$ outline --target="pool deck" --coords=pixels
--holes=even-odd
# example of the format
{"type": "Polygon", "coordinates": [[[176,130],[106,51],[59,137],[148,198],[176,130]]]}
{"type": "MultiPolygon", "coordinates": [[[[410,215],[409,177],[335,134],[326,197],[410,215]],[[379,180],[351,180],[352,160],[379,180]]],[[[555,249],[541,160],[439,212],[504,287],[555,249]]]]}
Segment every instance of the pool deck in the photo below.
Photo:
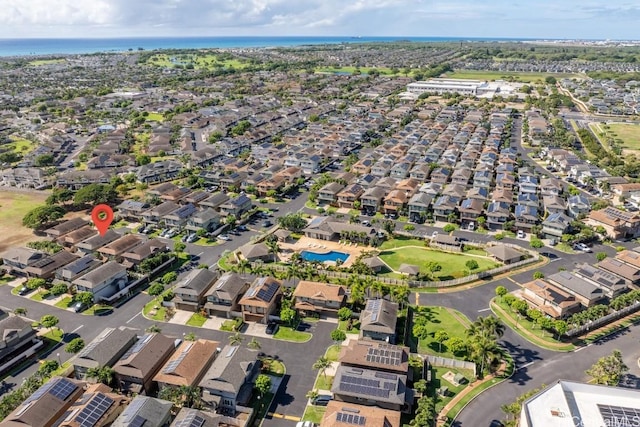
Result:
{"type": "MultiPolygon", "coordinates": [[[[351,255],[342,265],[346,267],[350,266],[362,252],[374,250],[374,247],[351,244],[342,244],[338,242],[322,240],[310,238],[306,236],[302,236],[296,243],[280,243],[279,247],[283,250],[280,254],[280,259],[285,262],[288,261],[292,253],[306,251],[323,254],[332,251],[342,252],[351,255]]],[[[333,263],[328,260],[327,264],[333,263]]]]}

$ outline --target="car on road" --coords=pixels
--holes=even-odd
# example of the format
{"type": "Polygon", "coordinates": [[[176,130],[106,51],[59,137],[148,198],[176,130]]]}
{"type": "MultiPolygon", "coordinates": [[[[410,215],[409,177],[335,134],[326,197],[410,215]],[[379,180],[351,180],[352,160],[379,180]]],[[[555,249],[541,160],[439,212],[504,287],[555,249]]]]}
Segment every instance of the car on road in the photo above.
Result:
{"type": "Polygon", "coordinates": [[[573,249],[576,250],[588,253],[591,253],[592,251],[590,247],[583,243],[578,243],[574,245],[573,249]]]}
{"type": "Polygon", "coordinates": [[[525,232],[522,230],[518,230],[517,233],[517,238],[522,239],[524,239],[526,236],[525,232]]]}
{"type": "Polygon", "coordinates": [[[272,335],[276,333],[279,328],[279,327],[278,323],[274,322],[269,322],[265,330],[266,334],[272,335]]]}
{"type": "Polygon", "coordinates": [[[371,224],[370,221],[366,220],[365,220],[360,223],[364,226],[368,227],[372,225],[371,224]]]}
{"type": "Polygon", "coordinates": [[[268,220],[267,220],[262,223],[262,224],[263,227],[268,228],[266,227],[270,227],[272,226],[272,222],[268,220]]]}
{"type": "Polygon", "coordinates": [[[247,231],[247,227],[244,225],[239,225],[235,228],[239,231],[242,232],[247,231]]]}
{"type": "Polygon", "coordinates": [[[228,235],[224,234],[219,236],[218,235],[218,239],[225,241],[230,241],[231,239],[228,235]]]}
{"type": "Polygon", "coordinates": [[[308,421],[299,421],[296,425],[296,427],[317,427],[317,424],[307,420],[308,421]]]}

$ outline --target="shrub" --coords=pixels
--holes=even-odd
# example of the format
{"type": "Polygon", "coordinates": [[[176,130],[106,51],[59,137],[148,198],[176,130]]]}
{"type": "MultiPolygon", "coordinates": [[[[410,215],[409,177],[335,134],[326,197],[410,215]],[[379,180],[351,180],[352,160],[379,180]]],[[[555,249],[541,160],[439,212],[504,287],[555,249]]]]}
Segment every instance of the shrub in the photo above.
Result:
{"type": "Polygon", "coordinates": [[[148,293],[153,296],[157,296],[161,294],[164,290],[164,286],[160,283],[153,283],[149,288],[148,293]]]}
{"type": "Polygon", "coordinates": [[[477,261],[475,260],[468,260],[465,264],[466,267],[470,270],[474,270],[480,267],[477,261]]]}
{"type": "Polygon", "coordinates": [[[495,240],[497,240],[499,241],[504,239],[505,237],[505,233],[501,233],[503,232],[499,233],[498,233],[494,235],[495,240]]]}
{"type": "Polygon", "coordinates": [[[532,238],[530,241],[530,246],[533,248],[542,248],[544,245],[543,241],[540,239],[536,238],[532,238]]]}
{"type": "Polygon", "coordinates": [[[607,258],[607,254],[604,252],[598,252],[596,255],[596,259],[599,261],[601,261],[607,258]]]}
{"type": "Polygon", "coordinates": [[[452,224],[447,224],[443,227],[443,231],[449,233],[455,230],[456,228],[456,226],[452,224]]]}
{"type": "Polygon", "coordinates": [[[404,226],[404,230],[407,231],[411,231],[415,230],[415,226],[412,224],[407,224],[404,226]]]}

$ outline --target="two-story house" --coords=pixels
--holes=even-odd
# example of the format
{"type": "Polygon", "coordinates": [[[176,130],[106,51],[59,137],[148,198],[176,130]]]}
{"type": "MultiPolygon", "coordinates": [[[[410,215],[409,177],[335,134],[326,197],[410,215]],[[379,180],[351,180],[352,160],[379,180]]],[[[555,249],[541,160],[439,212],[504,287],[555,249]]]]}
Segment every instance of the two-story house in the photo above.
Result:
{"type": "Polygon", "coordinates": [[[359,200],[360,196],[365,192],[364,188],[358,183],[354,183],[347,186],[337,193],[337,206],[341,208],[354,209],[354,203],[359,200]]]}
{"type": "Polygon", "coordinates": [[[408,200],[407,194],[404,190],[394,189],[387,194],[384,198],[384,203],[383,207],[385,214],[399,214],[404,211],[405,206],[408,200]]]}
{"type": "Polygon", "coordinates": [[[342,286],[318,282],[306,281],[303,280],[298,283],[293,293],[295,309],[307,315],[313,313],[335,317],[338,310],[346,303],[346,289],[342,286]]]}
{"type": "Polygon", "coordinates": [[[92,254],[100,248],[113,242],[121,237],[121,235],[113,230],[110,229],[102,236],[98,234],[80,242],[75,245],[78,253],[86,255],[88,254],[92,254]]]}
{"type": "Polygon", "coordinates": [[[548,216],[542,223],[542,232],[545,238],[553,238],[559,241],[562,237],[562,235],[568,233],[571,228],[571,218],[564,214],[565,213],[559,212],[561,213],[553,213],[548,216]]]}
{"type": "Polygon", "coordinates": [[[360,338],[365,338],[374,340],[385,341],[392,344],[395,343],[395,339],[398,305],[385,299],[368,299],[365,308],[361,313],[360,318],[360,338]]]}
{"type": "Polygon", "coordinates": [[[166,226],[176,228],[183,228],[187,223],[190,217],[194,215],[197,211],[197,207],[190,203],[181,207],[162,217],[166,226]]]}
{"type": "Polygon", "coordinates": [[[338,193],[346,187],[338,182],[331,182],[328,183],[318,190],[318,194],[317,198],[318,204],[335,205],[337,201],[338,193]]]}
{"type": "Polygon", "coordinates": [[[174,302],[177,309],[196,312],[205,304],[205,294],[217,279],[219,274],[209,269],[197,269],[191,271],[188,275],[177,284],[174,290],[174,302]]]}
{"type": "Polygon", "coordinates": [[[218,355],[220,342],[202,339],[197,339],[194,341],[185,340],[177,347],[172,355],[159,370],[152,380],[157,384],[159,391],[166,388],[197,387],[207,370],[218,355]]]}
{"type": "Polygon", "coordinates": [[[107,328],[103,331],[83,348],[73,359],[74,373],[74,377],[79,380],[86,380],[88,370],[106,366],[113,366],[137,340],[136,331],[128,328],[121,327],[119,328],[107,328]]]}
{"type": "Polygon", "coordinates": [[[208,314],[227,318],[231,318],[233,312],[240,312],[241,308],[239,303],[240,299],[249,287],[249,281],[244,277],[238,274],[231,272],[227,272],[218,278],[214,285],[207,290],[204,295],[206,300],[204,307],[208,314]]]}
{"type": "Polygon", "coordinates": [[[361,203],[361,207],[363,214],[372,215],[379,211],[382,205],[382,201],[386,194],[386,192],[383,188],[375,186],[368,189],[364,192],[360,198],[361,203]]]}
{"type": "Polygon", "coordinates": [[[234,215],[236,218],[240,218],[243,213],[251,209],[252,205],[252,202],[250,198],[244,194],[241,194],[237,196],[220,205],[220,213],[224,216],[234,215]]]}
{"type": "Polygon", "coordinates": [[[199,230],[203,230],[207,232],[211,232],[220,226],[221,220],[220,215],[211,208],[205,208],[207,209],[200,210],[188,218],[185,229],[195,232],[199,230]]]}
{"type": "Polygon", "coordinates": [[[483,213],[483,202],[478,199],[474,199],[468,198],[463,200],[458,208],[458,210],[460,217],[460,224],[462,228],[466,228],[475,227],[478,219],[483,213]]]}
{"type": "Polygon", "coordinates": [[[11,274],[26,275],[26,268],[47,257],[47,254],[36,250],[24,247],[14,247],[9,249],[2,254],[3,268],[7,273],[11,274]]]}
{"type": "Polygon", "coordinates": [[[126,287],[129,281],[126,267],[114,261],[108,261],[108,262],[90,271],[76,279],[72,283],[77,292],[90,292],[93,296],[94,302],[98,302],[102,300],[107,300],[126,287]]]}
{"type": "Polygon", "coordinates": [[[44,279],[48,279],[52,278],[58,269],[69,264],[77,259],[77,256],[65,250],[63,250],[36,261],[27,266],[24,270],[29,277],[35,277],[44,279]]]}
{"type": "Polygon", "coordinates": [[[433,217],[435,221],[449,222],[450,216],[455,215],[457,218],[457,210],[460,202],[460,198],[446,194],[444,194],[436,199],[436,200],[433,204],[433,217]]]}
{"type": "Polygon", "coordinates": [[[426,219],[429,208],[434,197],[424,192],[415,193],[407,203],[408,213],[409,217],[409,221],[419,223],[423,223],[426,219]]]}
{"type": "Polygon", "coordinates": [[[267,323],[271,314],[275,311],[278,302],[282,293],[281,288],[281,282],[271,277],[257,277],[239,302],[242,310],[243,320],[246,322],[267,323]]]}
{"type": "Polygon", "coordinates": [[[141,214],[142,222],[147,225],[151,224],[156,225],[162,223],[165,216],[179,209],[180,207],[177,203],[170,201],[166,201],[152,208],[145,211],[141,214]]]}
{"type": "Polygon", "coordinates": [[[499,230],[504,229],[505,223],[511,219],[511,204],[506,202],[498,202],[496,201],[489,204],[486,210],[487,224],[489,230],[499,230]]]}

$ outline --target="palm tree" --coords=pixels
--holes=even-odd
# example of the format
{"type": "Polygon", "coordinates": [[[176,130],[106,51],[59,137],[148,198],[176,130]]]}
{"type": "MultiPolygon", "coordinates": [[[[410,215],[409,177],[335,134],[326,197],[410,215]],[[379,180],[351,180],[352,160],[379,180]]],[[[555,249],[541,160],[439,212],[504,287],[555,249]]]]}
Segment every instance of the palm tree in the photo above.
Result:
{"type": "Polygon", "coordinates": [[[277,262],[277,255],[279,251],[280,247],[279,249],[278,241],[274,239],[270,240],[268,240],[265,242],[269,250],[269,252],[273,254],[273,262],[277,262]]]}
{"type": "Polygon", "coordinates": [[[467,335],[471,337],[491,337],[495,340],[503,336],[505,329],[504,324],[497,318],[493,316],[489,316],[485,317],[479,316],[473,323],[467,331],[467,335]]]}
{"type": "Polygon", "coordinates": [[[243,339],[242,335],[238,332],[237,332],[234,334],[229,336],[228,338],[229,340],[229,344],[233,346],[239,346],[243,340],[243,339]]]}
{"type": "Polygon", "coordinates": [[[237,268],[240,273],[245,273],[251,267],[251,263],[246,259],[242,258],[238,263],[237,268]]]}
{"type": "Polygon", "coordinates": [[[314,363],[312,367],[314,370],[318,370],[323,376],[326,380],[326,370],[331,366],[332,362],[327,358],[323,356],[322,356],[314,363]]]}
{"type": "Polygon", "coordinates": [[[96,379],[97,381],[106,385],[110,385],[112,382],[114,377],[114,373],[115,373],[114,369],[108,366],[100,366],[96,367],[87,369],[87,377],[96,379]]]}
{"type": "Polygon", "coordinates": [[[157,325],[156,324],[149,326],[146,330],[147,332],[152,333],[159,333],[161,332],[161,328],[157,325]]]}
{"type": "Polygon", "coordinates": [[[392,291],[391,291],[394,301],[399,304],[401,310],[404,306],[404,305],[409,303],[409,296],[411,292],[409,286],[405,285],[399,285],[392,287],[392,291]]]}
{"type": "Polygon", "coordinates": [[[253,350],[257,350],[261,349],[261,345],[259,341],[258,342],[254,336],[248,343],[247,345],[248,347],[249,348],[253,350]]]}
{"type": "Polygon", "coordinates": [[[471,355],[474,360],[476,360],[476,363],[480,363],[480,368],[479,375],[482,376],[484,371],[485,365],[488,365],[500,355],[500,350],[496,342],[492,337],[482,336],[477,336],[471,343],[471,355]]]}

